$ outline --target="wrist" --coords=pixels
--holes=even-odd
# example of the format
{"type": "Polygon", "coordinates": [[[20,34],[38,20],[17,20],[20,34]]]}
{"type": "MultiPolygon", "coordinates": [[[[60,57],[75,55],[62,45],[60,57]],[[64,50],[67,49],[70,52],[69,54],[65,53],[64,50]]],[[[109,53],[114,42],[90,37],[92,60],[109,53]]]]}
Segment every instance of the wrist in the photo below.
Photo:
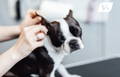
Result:
{"type": "Polygon", "coordinates": [[[22,59],[23,58],[24,58],[30,54],[30,51],[32,51],[30,46],[25,42],[24,43],[24,39],[21,39],[19,38],[15,45],[11,48],[14,52],[17,56],[18,54],[18,57],[22,59]]]}
{"type": "Polygon", "coordinates": [[[24,57],[20,55],[18,49],[13,47],[9,49],[9,50],[11,57],[12,60],[17,60],[18,61],[24,58],[24,57]]]}
{"type": "Polygon", "coordinates": [[[21,59],[23,59],[20,55],[15,52],[15,49],[13,47],[8,50],[0,55],[0,58],[3,59],[3,61],[0,61],[0,62],[2,62],[4,65],[1,66],[9,66],[10,67],[12,66],[21,60],[21,59]],[[8,64],[9,63],[10,65],[6,65],[4,63],[8,64]],[[5,61],[4,58],[5,58],[5,61]],[[7,62],[9,62],[7,63],[7,62]]]}
{"type": "Polygon", "coordinates": [[[20,26],[15,26],[11,27],[13,30],[13,35],[16,36],[20,35],[21,31],[20,26]]]}

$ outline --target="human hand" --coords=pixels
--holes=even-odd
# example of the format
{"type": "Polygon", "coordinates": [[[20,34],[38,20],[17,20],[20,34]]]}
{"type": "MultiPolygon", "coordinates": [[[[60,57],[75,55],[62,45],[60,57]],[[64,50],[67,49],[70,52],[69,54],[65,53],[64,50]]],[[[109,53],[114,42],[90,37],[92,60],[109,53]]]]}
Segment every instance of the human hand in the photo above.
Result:
{"type": "Polygon", "coordinates": [[[15,53],[21,58],[23,58],[30,54],[34,49],[38,47],[43,46],[44,42],[45,34],[47,34],[47,30],[45,26],[41,25],[36,25],[32,26],[29,26],[24,28],[16,44],[12,47],[15,52],[13,53],[15,53]]]}
{"type": "Polygon", "coordinates": [[[24,27],[29,26],[36,25],[38,22],[39,24],[42,18],[38,15],[36,10],[31,10],[33,9],[29,10],[28,11],[24,19],[20,25],[20,29],[23,30],[24,27]]]}

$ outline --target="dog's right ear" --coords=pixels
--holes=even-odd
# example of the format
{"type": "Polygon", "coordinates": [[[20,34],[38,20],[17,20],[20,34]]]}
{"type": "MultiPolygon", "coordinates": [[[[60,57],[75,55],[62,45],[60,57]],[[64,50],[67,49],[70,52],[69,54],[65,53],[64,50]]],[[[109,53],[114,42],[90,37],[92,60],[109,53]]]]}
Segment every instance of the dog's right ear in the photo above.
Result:
{"type": "Polygon", "coordinates": [[[67,16],[66,15],[65,19],[72,18],[73,16],[73,11],[71,10],[69,10],[69,12],[67,16]]]}

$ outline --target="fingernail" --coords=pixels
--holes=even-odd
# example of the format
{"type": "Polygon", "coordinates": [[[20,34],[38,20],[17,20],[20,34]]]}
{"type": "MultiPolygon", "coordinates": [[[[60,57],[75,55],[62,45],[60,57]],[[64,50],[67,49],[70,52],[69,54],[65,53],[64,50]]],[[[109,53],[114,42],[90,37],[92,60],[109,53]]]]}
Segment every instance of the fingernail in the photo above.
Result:
{"type": "Polygon", "coordinates": [[[46,36],[42,33],[38,34],[37,33],[37,37],[38,39],[42,39],[46,36]]]}

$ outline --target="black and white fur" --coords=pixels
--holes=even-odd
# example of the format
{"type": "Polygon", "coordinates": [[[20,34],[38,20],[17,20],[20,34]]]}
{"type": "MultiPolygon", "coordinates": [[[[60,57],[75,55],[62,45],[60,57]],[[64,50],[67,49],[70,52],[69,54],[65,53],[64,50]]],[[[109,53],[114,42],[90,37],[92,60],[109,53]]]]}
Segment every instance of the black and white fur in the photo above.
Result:
{"type": "Polygon", "coordinates": [[[4,77],[10,77],[10,75],[13,75],[13,77],[55,77],[55,71],[58,70],[58,71],[62,76],[63,77],[81,77],[78,75],[73,75],[69,74],[65,68],[61,63],[65,55],[69,55],[68,54],[79,49],[82,49],[84,47],[81,38],[82,40],[82,30],[79,24],[75,19],[72,14],[72,13],[71,9],[69,13],[64,19],[60,19],[52,22],[49,22],[43,18],[41,23],[47,27],[48,29],[48,35],[45,39],[45,43],[44,47],[39,47],[34,50],[30,55],[16,64],[4,77]]]}

